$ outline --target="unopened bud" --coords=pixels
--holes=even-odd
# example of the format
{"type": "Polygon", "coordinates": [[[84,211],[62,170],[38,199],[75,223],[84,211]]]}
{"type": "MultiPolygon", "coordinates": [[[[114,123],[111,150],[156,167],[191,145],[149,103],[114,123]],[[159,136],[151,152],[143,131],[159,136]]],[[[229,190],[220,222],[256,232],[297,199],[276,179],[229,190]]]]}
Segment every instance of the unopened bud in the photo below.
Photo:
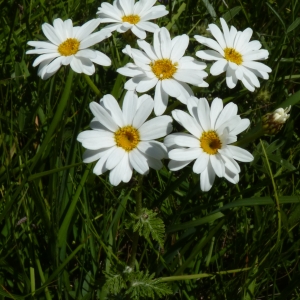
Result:
{"type": "Polygon", "coordinates": [[[274,135],[278,133],[282,128],[284,124],[289,117],[290,115],[288,114],[289,110],[290,112],[291,106],[290,106],[286,108],[285,109],[281,108],[276,109],[273,113],[268,113],[262,117],[262,126],[264,130],[265,134],[272,135],[274,135]]]}

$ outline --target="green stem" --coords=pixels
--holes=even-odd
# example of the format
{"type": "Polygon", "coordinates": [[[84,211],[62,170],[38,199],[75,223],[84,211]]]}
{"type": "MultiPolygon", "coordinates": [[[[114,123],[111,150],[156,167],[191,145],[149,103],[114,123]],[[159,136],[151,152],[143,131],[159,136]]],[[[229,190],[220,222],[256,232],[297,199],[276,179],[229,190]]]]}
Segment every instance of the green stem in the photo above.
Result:
{"type": "MultiPolygon", "coordinates": [[[[142,213],[142,189],[143,175],[139,175],[138,178],[138,188],[136,194],[136,216],[140,217],[142,213]]],[[[137,251],[139,237],[139,233],[140,232],[136,231],[133,236],[133,240],[131,256],[130,258],[129,265],[132,269],[134,269],[137,251]]]]}
{"type": "Polygon", "coordinates": [[[262,140],[260,140],[260,143],[265,156],[267,165],[271,179],[274,191],[274,195],[276,204],[278,220],[278,225],[277,244],[280,242],[281,232],[281,212],[280,207],[279,200],[275,183],[271,168],[269,162],[262,140]]]}
{"type": "Polygon", "coordinates": [[[35,167],[39,161],[50,141],[61,120],[69,99],[70,97],[71,89],[73,78],[74,73],[72,69],[70,67],[70,69],[65,86],[63,93],[60,100],[58,104],[58,106],[53,119],[51,123],[44,139],[33,160],[33,162],[30,168],[31,172],[35,167]]]}
{"type": "Polygon", "coordinates": [[[199,279],[208,277],[212,277],[216,275],[225,275],[235,273],[248,271],[249,270],[253,268],[251,267],[247,267],[247,268],[231,270],[223,271],[216,272],[212,274],[208,273],[195,274],[191,275],[184,275],[176,276],[164,277],[160,278],[160,282],[164,282],[175,281],[184,280],[199,279]]]}
{"type": "Polygon", "coordinates": [[[85,74],[83,74],[83,76],[87,83],[95,93],[96,95],[100,97],[101,96],[101,92],[100,91],[92,81],[90,78],[91,77],[85,74]]]}

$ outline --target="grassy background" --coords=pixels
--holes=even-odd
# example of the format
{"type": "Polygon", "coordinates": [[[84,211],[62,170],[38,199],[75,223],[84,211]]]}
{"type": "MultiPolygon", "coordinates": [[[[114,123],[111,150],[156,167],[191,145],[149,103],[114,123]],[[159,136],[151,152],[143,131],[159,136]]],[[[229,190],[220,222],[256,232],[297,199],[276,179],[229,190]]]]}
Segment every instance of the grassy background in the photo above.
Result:
{"type": "MultiPolygon", "coordinates": [[[[208,78],[209,88],[194,88],[195,95],[212,100],[215,96],[238,104],[240,113],[251,120],[251,130],[258,126],[262,115],[278,107],[293,104],[291,116],[286,125],[275,137],[265,136],[246,145],[256,158],[252,164],[241,164],[241,181],[235,186],[223,179],[217,179],[211,191],[204,193],[199,190],[199,177],[193,175],[190,167],[175,173],[170,173],[166,167],[158,172],[152,170],[143,182],[143,206],[155,210],[166,225],[164,248],[143,238],[139,240],[136,269],[148,271],[168,282],[170,276],[203,273],[203,279],[169,281],[174,294],[164,299],[279,299],[299,299],[300,199],[299,173],[300,143],[299,119],[300,47],[299,39],[300,5],[297,0],[278,1],[198,0],[169,0],[167,4],[170,14],[157,22],[161,26],[168,26],[172,36],[188,33],[191,39],[186,55],[192,55],[203,47],[193,40],[194,34],[206,35],[207,24],[215,22],[222,16],[239,30],[251,27],[254,32],[252,39],[258,39],[270,53],[267,63],[273,70],[268,81],[261,81],[261,88],[252,94],[240,84],[232,91],[227,88],[223,76],[208,78]],[[277,211],[276,200],[280,203],[281,211],[277,211]]],[[[112,299],[112,295],[106,297],[103,287],[105,281],[104,272],[114,271],[128,261],[132,243],[132,232],[123,225],[135,208],[136,177],[127,184],[112,188],[106,174],[98,178],[92,172],[93,165],[82,164],[83,149],[76,140],[78,133],[88,128],[91,116],[87,103],[99,99],[81,74],[68,75],[70,68],[61,68],[57,74],[46,81],[41,80],[32,65],[35,55],[25,55],[28,40],[45,40],[40,26],[58,17],[64,19],[71,18],[75,24],[81,25],[96,15],[97,8],[102,1],[13,0],[0,0],[0,202],[0,299],[112,299]],[[67,106],[54,123],[53,117],[62,102],[67,106]]],[[[124,95],[123,85],[126,79],[114,71],[127,61],[122,52],[126,42],[121,35],[115,33],[113,37],[96,46],[113,59],[112,66],[107,68],[97,66],[97,71],[91,78],[103,94],[111,93],[120,100],[124,95]]],[[[124,295],[118,295],[116,299],[125,299],[124,295]]],[[[151,42],[152,35],[148,34],[147,40],[151,42]]]]}

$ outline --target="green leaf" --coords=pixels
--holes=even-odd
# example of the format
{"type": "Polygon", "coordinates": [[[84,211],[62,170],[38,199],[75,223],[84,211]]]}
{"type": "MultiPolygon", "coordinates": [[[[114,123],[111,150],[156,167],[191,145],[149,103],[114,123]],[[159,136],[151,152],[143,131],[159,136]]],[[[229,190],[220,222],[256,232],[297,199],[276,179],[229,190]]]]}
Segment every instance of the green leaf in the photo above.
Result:
{"type": "Polygon", "coordinates": [[[300,18],[298,17],[287,29],[287,33],[291,32],[292,31],[297,27],[299,26],[300,22],[300,18]]]}

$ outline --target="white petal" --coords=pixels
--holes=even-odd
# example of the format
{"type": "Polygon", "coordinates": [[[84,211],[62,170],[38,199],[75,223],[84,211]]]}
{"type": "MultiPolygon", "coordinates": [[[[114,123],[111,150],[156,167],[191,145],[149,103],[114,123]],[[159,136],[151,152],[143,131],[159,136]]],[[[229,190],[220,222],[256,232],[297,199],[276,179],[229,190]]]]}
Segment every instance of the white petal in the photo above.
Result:
{"type": "Polygon", "coordinates": [[[162,81],[158,80],[157,84],[156,84],[154,100],[154,111],[156,116],[159,116],[163,114],[167,106],[168,102],[168,95],[164,90],[162,87],[162,81]]]}
{"type": "Polygon", "coordinates": [[[144,101],[143,106],[141,107],[137,110],[133,120],[132,125],[136,128],[140,128],[142,125],[146,120],[148,118],[152,111],[154,106],[154,102],[152,98],[149,95],[144,101]]]}
{"type": "Polygon", "coordinates": [[[200,186],[202,191],[209,191],[211,188],[214,182],[215,178],[215,173],[210,162],[209,162],[206,169],[201,173],[200,178],[200,186]]]}
{"type": "Polygon", "coordinates": [[[210,111],[211,127],[211,128],[215,128],[216,121],[218,118],[223,109],[223,101],[219,98],[215,98],[212,102],[210,111]]]}
{"type": "Polygon", "coordinates": [[[221,155],[217,154],[215,155],[210,155],[210,161],[214,170],[214,171],[218,177],[223,177],[225,172],[225,167],[221,157],[221,155]]]}
{"type": "Polygon", "coordinates": [[[173,62],[177,62],[184,54],[188,46],[189,42],[189,37],[185,34],[180,36],[175,37],[172,41],[172,48],[171,52],[170,57],[173,62]]]}
{"type": "Polygon", "coordinates": [[[164,144],[161,143],[156,141],[145,141],[147,142],[141,141],[138,145],[137,147],[140,151],[148,156],[159,160],[168,157],[167,150],[164,144]]]}
{"type": "Polygon", "coordinates": [[[74,37],[80,41],[82,41],[90,35],[96,28],[100,23],[101,22],[99,18],[95,19],[93,19],[87,22],[83,25],[80,28],[76,33],[74,37]]]}
{"type": "Polygon", "coordinates": [[[97,103],[95,102],[91,102],[89,106],[93,114],[98,120],[100,122],[108,129],[113,132],[117,131],[118,130],[118,126],[117,125],[114,121],[113,119],[105,109],[97,103]]]}
{"type": "Polygon", "coordinates": [[[108,170],[105,165],[108,157],[109,157],[111,153],[114,149],[115,148],[110,148],[108,149],[107,149],[103,152],[101,157],[94,167],[93,172],[94,174],[99,175],[103,174],[104,172],[108,170]]]}
{"type": "Polygon", "coordinates": [[[248,152],[248,151],[236,146],[230,145],[228,145],[228,146],[233,158],[236,160],[244,162],[249,162],[253,161],[254,158],[251,153],[248,152]]]}
{"type": "Polygon", "coordinates": [[[160,31],[159,37],[160,39],[161,45],[161,49],[162,57],[165,58],[170,58],[171,49],[172,45],[169,31],[164,27],[162,27],[160,31]]]}
{"type": "Polygon", "coordinates": [[[110,66],[111,64],[111,59],[106,55],[99,51],[95,50],[94,51],[96,55],[96,58],[91,59],[91,61],[97,64],[104,66],[110,66]]]}
{"type": "Polygon", "coordinates": [[[200,138],[201,136],[203,131],[201,127],[196,121],[195,119],[190,116],[190,115],[183,111],[174,109],[172,112],[172,115],[175,120],[188,131],[194,136],[197,138],[200,138]]]}
{"type": "Polygon", "coordinates": [[[204,131],[208,131],[212,129],[211,127],[210,112],[210,108],[208,102],[205,98],[200,98],[198,104],[198,114],[201,125],[204,131]]]}
{"type": "Polygon", "coordinates": [[[226,105],[225,106],[219,115],[215,124],[215,128],[217,131],[219,127],[226,122],[232,118],[232,117],[237,115],[237,111],[238,109],[237,105],[231,102],[226,105]]]}
{"type": "Polygon", "coordinates": [[[207,60],[223,60],[224,58],[224,56],[217,52],[213,50],[201,50],[196,52],[196,56],[202,59],[207,60]]]}
{"type": "Polygon", "coordinates": [[[42,26],[42,30],[43,32],[50,42],[58,46],[59,45],[63,42],[57,35],[55,30],[54,27],[46,23],[45,22],[42,26]]]}
{"type": "Polygon", "coordinates": [[[138,99],[137,94],[133,91],[128,91],[125,95],[122,108],[124,121],[125,125],[131,125],[137,109],[137,103],[138,99]]]}
{"type": "Polygon", "coordinates": [[[149,166],[148,166],[146,157],[136,148],[129,152],[129,159],[130,163],[135,170],[139,173],[141,174],[145,174],[149,172],[149,166]]]}
{"type": "Polygon", "coordinates": [[[146,32],[142,29],[134,25],[134,26],[131,27],[131,30],[134,35],[135,35],[140,39],[145,39],[146,37],[146,32]]]}
{"type": "Polygon", "coordinates": [[[102,102],[106,110],[109,111],[110,114],[114,122],[120,127],[122,127],[126,125],[124,120],[122,111],[121,110],[117,101],[116,100],[112,95],[108,94],[102,98],[102,102]]]}
{"type": "Polygon", "coordinates": [[[78,141],[81,142],[83,147],[92,150],[96,150],[98,149],[111,147],[115,145],[115,143],[114,138],[112,133],[108,131],[87,130],[80,133],[77,138],[78,141]]]}
{"type": "Polygon", "coordinates": [[[196,159],[201,155],[203,151],[199,148],[187,148],[189,149],[183,148],[177,148],[179,149],[174,149],[169,152],[169,158],[173,160],[182,161],[192,160],[196,159]]]}
{"type": "Polygon", "coordinates": [[[210,72],[212,75],[217,76],[222,73],[226,71],[228,67],[228,61],[226,59],[222,59],[217,61],[211,66],[210,72]]]}
{"type": "Polygon", "coordinates": [[[107,158],[106,167],[109,171],[110,170],[116,167],[121,161],[126,154],[126,151],[121,147],[114,147],[114,149],[111,153],[108,159],[107,158]]]}
{"type": "Polygon", "coordinates": [[[180,146],[181,147],[195,148],[200,147],[200,143],[199,139],[189,134],[185,133],[181,133],[180,135],[176,136],[174,142],[175,140],[176,145],[180,146]]]}
{"type": "Polygon", "coordinates": [[[172,131],[172,117],[168,116],[163,115],[165,116],[156,117],[146,122],[139,128],[140,136],[141,140],[150,140],[160,138],[168,134],[172,131]]]}
{"type": "Polygon", "coordinates": [[[181,161],[171,160],[170,161],[168,165],[168,168],[172,171],[177,171],[187,166],[192,160],[185,161],[181,161]]]}
{"type": "Polygon", "coordinates": [[[101,42],[103,40],[111,36],[111,32],[110,31],[106,29],[103,29],[98,32],[93,33],[88,36],[83,40],[80,43],[80,48],[78,49],[84,49],[101,42]]]}
{"type": "Polygon", "coordinates": [[[136,89],[136,91],[142,93],[147,91],[153,88],[157,83],[158,79],[156,77],[154,78],[149,78],[144,76],[143,79],[138,82],[136,89]]]}
{"type": "Polygon", "coordinates": [[[153,32],[159,28],[158,25],[151,22],[144,21],[140,21],[140,22],[136,24],[136,28],[137,26],[138,28],[146,31],[153,32]]]}
{"type": "Polygon", "coordinates": [[[206,153],[202,151],[202,152],[196,160],[193,166],[193,172],[197,174],[199,174],[203,172],[207,167],[209,160],[210,156],[206,153]]]}

